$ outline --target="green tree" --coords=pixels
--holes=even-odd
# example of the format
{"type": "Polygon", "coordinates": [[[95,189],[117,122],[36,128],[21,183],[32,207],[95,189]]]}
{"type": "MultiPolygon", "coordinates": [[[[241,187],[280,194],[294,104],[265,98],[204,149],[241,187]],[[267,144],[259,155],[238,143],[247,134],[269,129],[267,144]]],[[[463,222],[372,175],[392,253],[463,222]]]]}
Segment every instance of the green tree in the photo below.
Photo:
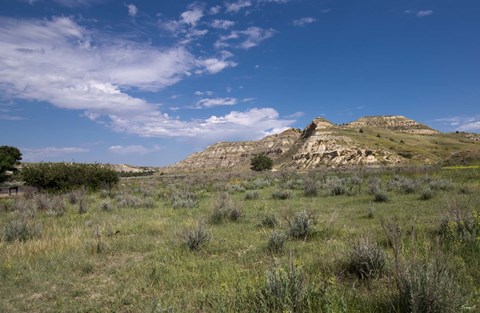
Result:
{"type": "Polygon", "coordinates": [[[9,171],[16,171],[15,165],[19,164],[19,162],[22,158],[22,154],[18,148],[10,146],[0,146],[0,182],[5,181],[7,177],[6,172],[9,171]]]}
{"type": "Polygon", "coordinates": [[[268,170],[272,169],[273,164],[273,160],[264,154],[262,153],[256,155],[252,157],[251,162],[251,169],[257,171],[261,171],[268,170]]]}

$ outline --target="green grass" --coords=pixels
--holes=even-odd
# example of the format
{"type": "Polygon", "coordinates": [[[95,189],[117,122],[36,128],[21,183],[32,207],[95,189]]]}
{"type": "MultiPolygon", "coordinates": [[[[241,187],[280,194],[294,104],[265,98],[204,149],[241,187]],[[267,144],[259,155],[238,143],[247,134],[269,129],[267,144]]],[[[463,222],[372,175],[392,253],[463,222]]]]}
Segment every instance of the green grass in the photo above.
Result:
{"type": "MultiPolygon", "coordinates": [[[[230,193],[231,200],[242,209],[243,216],[238,222],[210,223],[209,218],[218,195],[228,183],[249,185],[256,177],[236,175],[224,177],[168,176],[125,179],[114,193],[121,194],[128,193],[154,202],[153,206],[118,207],[114,195],[111,200],[112,210],[101,210],[101,192],[87,194],[88,211],[84,214],[78,214],[78,205],[72,205],[65,199],[66,213],[56,217],[40,211],[32,218],[42,224],[41,236],[24,241],[0,241],[0,312],[153,312],[173,307],[174,312],[251,312],[258,292],[264,286],[266,273],[274,268],[289,268],[292,262],[307,276],[312,292],[319,292],[327,303],[333,303],[340,313],[340,307],[345,306],[348,312],[391,312],[395,296],[393,250],[382,227],[382,221],[395,220],[402,230],[402,259],[404,263],[435,258],[434,251],[439,244],[449,270],[460,283],[466,294],[465,306],[480,308],[480,276],[478,243],[446,243],[435,235],[450,208],[463,206],[476,210],[480,210],[480,168],[440,170],[426,173],[400,173],[420,182],[425,176],[451,181],[453,188],[438,192],[428,201],[419,200],[421,189],[411,194],[391,189],[388,202],[374,202],[368,186],[368,176],[380,176],[382,188],[395,175],[390,172],[333,173],[325,175],[344,177],[357,175],[363,180],[354,194],[333,196],[320,176],[318,197],[304,197],[303,187],[291,190],[293,197],[283,200],[272,198],[272,192],[281,188],[281,176],[261,174],[271,185],[258,189],[258,199],[245,200],[245,192],[230,193]],[[387,253],[387,264],[382,275],[365,282],[348,273],[346,263],[353,244],[359,238],[366,238],[379,244],[387,253]],[[278,221],[273,230],[288,234],[288,221],[299,211],[311,212],[315,217],[312,234],[303,239],[288,239],[281,251],[272,254],[267,247],[272,228],[259,227],[263,215],[274,214],[278,221]],[[208,229],[212,239],[192,252],[185,243],[185,232],[200,223],[208,229]],[[174,208],[169,196],[183,186],[198,195],[198,208],[174,208]],[[459,187],[468,187],[471,192],[462,194],[459,187]],[[375,214],[369,218],[368,213],[373,207],[375,214]]],[[[4,225],[18,217],[19,212],[1,211],[0,215],[1,235],[4,225]]],[[[1,199],[2,203],[11,203],[12,199],[1,199]]],[[[295,174],[299,180],[305,177],[301,174],[295,174]]],[[[330,312],[324,307],[318,312],[330,312]]]]}

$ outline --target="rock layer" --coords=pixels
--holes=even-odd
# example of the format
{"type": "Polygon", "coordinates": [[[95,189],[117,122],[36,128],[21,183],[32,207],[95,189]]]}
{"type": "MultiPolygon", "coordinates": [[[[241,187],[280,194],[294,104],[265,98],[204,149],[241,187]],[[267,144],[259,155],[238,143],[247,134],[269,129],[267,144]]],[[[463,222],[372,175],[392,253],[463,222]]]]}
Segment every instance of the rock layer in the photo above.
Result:
{"type": "Polygon", "coordinates": [[[170,167],[173,171],[191,171],[233,169],[243,170],[250,168],[250,159],[254,155],[262,152],[274,160],[274,169],[309,169],[325,167],[378,166],[384,165],[436,163],[443,160],[462,145],[471,149],[478,150],[478,141],[468,139],[464,136],[440,133],[427,126],[402,116],[373,116],[361,118],[348,124],[336,125],[321,117],[314,119],[302,132],[298,129],[290,129],[279,134],[266,137],[257,141],[231,142],[222,142],[207,147],[204,151],[196,153],[170,167]]]}

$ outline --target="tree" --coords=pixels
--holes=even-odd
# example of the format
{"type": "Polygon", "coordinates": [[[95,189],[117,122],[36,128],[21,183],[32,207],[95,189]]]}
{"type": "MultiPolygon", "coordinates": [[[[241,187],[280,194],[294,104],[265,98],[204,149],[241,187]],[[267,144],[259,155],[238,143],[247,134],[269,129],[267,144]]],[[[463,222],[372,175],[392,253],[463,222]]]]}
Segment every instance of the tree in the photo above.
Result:
{"type": "Polygon", "coordinates": [[[0,146],[0,182],[5,181],[7,177],[6,172],[9,171],[16,171],[15,165],[19,164],[19,162],[22,158],[22,154],[18,148],[10,146],[0,146]]]}
{"type": "Polygon", "coordinates": [[[264,154],[262,153],[256,155],[252,157],[251,162],[251,169],[257,171],[261,171],[268,170],[272,169],[273,164],[273,160],[264,154]]]}

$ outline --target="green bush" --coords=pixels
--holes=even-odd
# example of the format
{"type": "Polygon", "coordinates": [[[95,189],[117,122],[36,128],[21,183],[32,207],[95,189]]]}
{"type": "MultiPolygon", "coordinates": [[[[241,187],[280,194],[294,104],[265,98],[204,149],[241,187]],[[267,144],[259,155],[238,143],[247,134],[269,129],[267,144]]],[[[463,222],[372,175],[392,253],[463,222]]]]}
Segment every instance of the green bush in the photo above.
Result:
{"type": "Polygon", "coordinates": [[[333,285],[328,283],[317,284],[311,281],[300,267],[294,266],[292,260],[288,269],[276,267],[266,272],[265,282],[259,286],[258,290],[252,300],[249,308],[244,308],[240,305],[240,312],[274,313],[295,312],[314,313],[345,313],[349,312],[342,297],[338,295],[333,285]]]}
{"type": "Polygon", "coordinates": [[[458,286],[444,267],[439,266],[438,262],[432,263],[424,263],[414,264],[407,269],[402,275],[399,285],[399,298],[398,300],[399,312],[406,313],[421,313],[425,312],[434,313],[453,313],[462,312],[461,308],[464,303],[464,298],[458,286]]]}
{"type": "Polygon", "coordinates": [[[210,241],[211,237],[211,236],[208,230],[203,225],[199,224],[194,228],[186,232],[185,237],[185,241],[188,247],[191,251],[197,250],[203,245],[210,241]]]}
{"type": "Polygon", "coordinates": [[[313,231],[313,226],[315,219],[312,213],[305,211],[300,211],[295,214],[291,220],[287,220],[289,227],[289,233],[290,237],[297,239],[306,239],[308,235],[310,235],[313,231]]]}
{"type": "Polygon", "coordinates": [[[348,259],[348,268],[349,272],[356,275],[361,279],[367,279],[375,277],[379,275],[385,266],[386,262],[386,257],[384,252],[378,244],[371,243],[366,239],[360,239],[354,244],[352,249],[349,254],[348,259]]]}
{"type": "Polygon", "coordinates": [[[275,190],[272,194],[272,198],[275,199],[284,200],[292,198],[293,196],[292,192],[288,190],[275,190]]]}
{"type": "Polygon", "coordinates": [[[273,213],[266,213],[262,215],[261,214],[259,225],[257,226],[261,227],[270,228],[274,228],[278,223],[278,221],[276,217],[273,213]]]}
{"type": "Polygon", "coordinates": [[[226,192],[221,192],[215,200],[214,207],[210,217],[210,221],[214,224],[220,224],[225,221],[229,220],[233,222],[237,222],[243,215],[241,210],[235,202],[231,199],[230,195],[226,192]]]}
{"type": "Polygon", "coordinates": [[[248,190],[247,192],[246,190],[245,196],[245,200],[255,200],[259,198],[259,192],[256,190],[248,190]]]}
{"type": "Polygon", "coordinates": [[[273,160],[264,154],[258,154],[254,156],[253,156],[250,163],[251,163],[251,169],[255,171],[261,171],[268,170],[272,169],[273,164],[273,160]]]}
{"type": "Polygon", "coordinates": [[[36,238],[40,237],[42,229],[41,224],[34,219],[27,216],[19,216],[13,220],[8,223],[4,225],[3,238],[6,241],[14,241],[18,240],[21,241],[25,241],[29,239],[36,238]]]}
{"type": "Polygon", "coordinates": [[[173,208],[177,209],[178,208],[194,208],[198,207],[199,203],[198,201],[198,197],[196,193],[188,191],[189,190],[182,190],[184,191],[179,191],[174,193],[171,200],[173,208]]]}
{"type": "Polygon", "coordinates": [[[62,163],[38,163],[26,165],[21,172],[23,179],[27,185],[39,188],[40,189],[62,191],[83,187],[95,190],[100,188],[107,187],[109,188],[117,184],[119,180],[118,174],[113,170],[104,165],[98,164],[62,163]]]}
{"type": "Polygon", "coordinates": [[[270,235],[268,239],[267,248],[269,252],[273,253],[277,253],[281,251],[282,250],[286,240],[286,237],[284,233],[279,231],[273,231],[270,235]]]}

